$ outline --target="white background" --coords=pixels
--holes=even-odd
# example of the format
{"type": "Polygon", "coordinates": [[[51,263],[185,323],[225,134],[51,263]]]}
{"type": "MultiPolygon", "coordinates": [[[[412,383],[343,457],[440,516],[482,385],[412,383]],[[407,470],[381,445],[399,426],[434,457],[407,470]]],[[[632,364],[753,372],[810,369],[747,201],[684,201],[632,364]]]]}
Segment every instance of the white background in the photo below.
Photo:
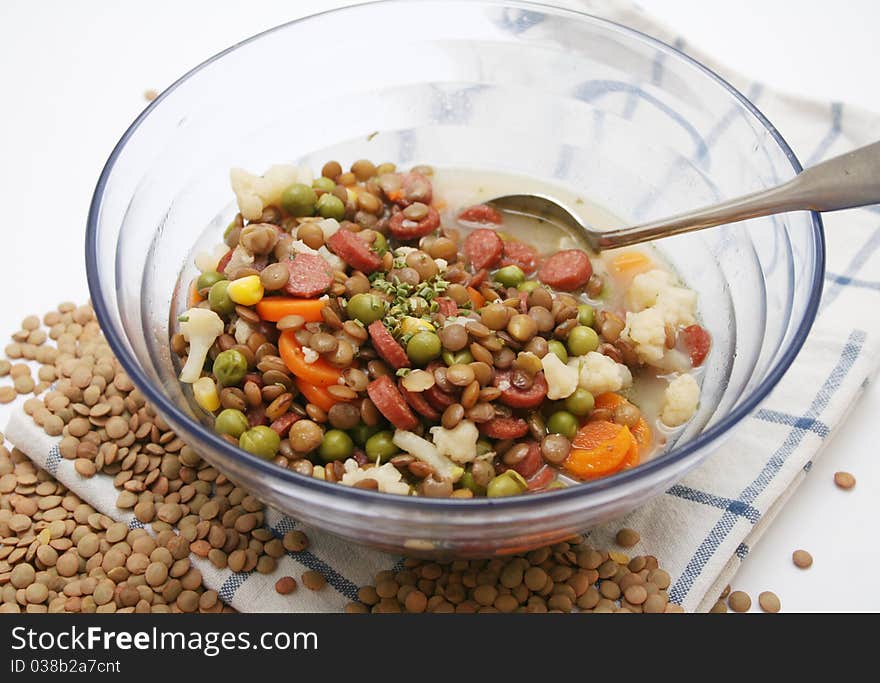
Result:
{"type": "MultiPolygon", "coordinates": [[[[0,250],[0,333],[13,332],[26,314],[46,311],[63,299],[83,302],[87,297],[83,258],[84,223],[94,184],[114,143],[146,103],[141,95],[146,88],[162,89],[191,67],[229,45],[263,29],[312,12],[347,3],[334,0],[271,1],[267,0],[154,0],[138,3],[111,3],[94,0],[3,0],[0,4],[0,250]]],[[[736,577],[733,587],[750,592],[756,605],[758,592],[770,589],[780,596],[784,611],[880,609],[880,599],[866,553],[878,558],[874,530],[880,498],[880,467],[876,462],[876,415],[880,414],[880,392],[874,384],[865,397],[736,577]],[[860,482],[852,492],[839,492],[831,482],[834,470],[851,470],[860,482]],[[793,567],[790,557],[794,548],[807,548],[815,557],[814,567],[804,572],[793,567]],[[832,581],[846,590],[827,590],[832,581]]],[[[641,0],[641,6],[676,29],[686,39],[742,73],[788,91],[853,102],[880,112],[880,89],[877,85],[876,27],[880,18],[880,4],[869,0],[807,1],[753,0],[725,3],[696,0],[641,0]]],[[[0,427],[6,423],[9,407],[1,407],[0,427]]],[[[279,69],[279,88],[288,76],[279,69]]]]}

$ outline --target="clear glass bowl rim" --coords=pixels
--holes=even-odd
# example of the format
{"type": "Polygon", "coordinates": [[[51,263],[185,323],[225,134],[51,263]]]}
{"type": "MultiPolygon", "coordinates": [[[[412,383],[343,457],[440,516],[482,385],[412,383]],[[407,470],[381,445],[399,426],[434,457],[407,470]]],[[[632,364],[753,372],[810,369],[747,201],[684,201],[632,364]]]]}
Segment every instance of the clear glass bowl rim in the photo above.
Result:
{"type": "MultiPolygon", "coordinates": [[[[811,293],[802,320],[789,345],[758,387],[730,413],[695,438],[635,468],[607,477],[535,496],[459,499],[396,496],[337,484],[303,476],[247,453],[230,444],[185,413],[148,380],[114,326],[111,312],[105,307],[98,267],[98,225],[103,196],[117,159],[140,125],[169,94],[207,66],[239,48],[269,34],[323,15],[338,14],[375,5],[412,4],[410,0],[378,0],[371,2],[329,10],[284,23],[254,35],[221,51],[187,72],[160,94],[130,125],[112,151],[99,177],[88,212],[85,244],[87,279],[96,316],[111,348],[125,370],[150,402],[161,412],[184,424],[228,458],[243,459],[261,475],[280,479],[286,484],[312,490],[316,493],[347,498],[350,503],[375,503],[399,507],[402,511],[415,508],[427,512],[463,513],[488,507],[509,512],[533,509],[603,490],[638,482],[708,446],[750,414],[773,389],[800,351],[817,313],[824,281],[825,261],[825,240],[822,220],[818,213],[810,212],[816,256],[812,277],[811,293]]],[[[551,11],[605,25],[646,43],[696,68],[725,89],[761,123],[788,159],[795,173],[802,172],[802,166],[793,151],[776,128],[750,100],[721,76],[680,50],[642,32],[614,21],[576,10],[514,0],[428,0],[423,4],[448,7],[453,4],[513,7],[536,12],[551,11]]]]}

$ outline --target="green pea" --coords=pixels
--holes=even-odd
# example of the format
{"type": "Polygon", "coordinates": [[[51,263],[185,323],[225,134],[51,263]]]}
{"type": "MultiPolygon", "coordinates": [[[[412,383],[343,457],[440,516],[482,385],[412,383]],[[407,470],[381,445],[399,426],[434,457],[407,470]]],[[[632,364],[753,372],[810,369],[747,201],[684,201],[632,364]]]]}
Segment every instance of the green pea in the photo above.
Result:
{"type": "Polygon", "coordinates": [[[382,429],[380,425],[369,426],[362,422],[361,422],[347,432],[349,433],[355,443],[362,447],[364,446],[367,440],[382,429]]]}
{"type": "Polygon", "coordinates": [[[224,231],[223,238],[225,244],[227,239],[232,232],[234,230],[240,227],[237,221],[233,219],[227,226],[224,231]]]}
{"type": "Polygon", "coordinates": [[[380,431],[373,435],[366,441],[365,448],[366,455],[370,461],[375,462],[380,459],[385,462],[401,451],[393,442],[393,432],[389,431],[380,431]]]}
{"type": "Polygon", "coordinates": [[[249,424],[247,416],[241,411],[233,409],[225,409],[216,416],[214,427],[216,432],[222,434],[226,434],[238,438],[249,428],[249,424]]]}
{"type": "Polygon", "coordinates": [[[331,429],[325,433],[319,449],[319,454],[324,462],[328,462],[346,459],[351,456],[354,446],[352,439],[346,432],[336,429],[331,429]]]}
{"type": "Polygon", "coordinates": [[[375,294],[369,293],[357,293],[349,299],[346,311],[349,318],[354,318],[367,325],[384,317],[385,311],[385,304],[381,297],[375,294]]]}
{"type": "Polygon", "coordinates": [[[468,364],[474,361],[473,356],[469,350],[465,349],[457,352],[443,351],[442,356],[443,361],[448,367],[456,364],[468,364]]]}
{"type": "Polygon", "coordinates": [[[417,365],[425,365],[440,356],[442,347],[440,339],[435,333],[426,331],[420,331],[413,335],[408,342],[406,348],[407,355],[412,362],[417,365]]]}
{"type": "Polygon", "coordinates": [[[280,447],[280,436],[270,427],[261,425],[248,430],[243,433],[239,440],[239,446],[244,450],[257,456],[268,460],[273,458],[277,454],[280,447]]]}
{"type": "Polygon", "coordinates": [[[226,275],[215,271],[207,271],[200,274],[196,282],[196,289],[200,291],[202,290],[209,289],[215,284],[220,281],[227,280],[226,275]]]}
{"type": "Polygon", "coordinates": [[[482,496],[486,494],[486,488],[476,483],[470,470],[467,470],[462,476],[459,481],[459,484],[464,488],[471,490],[475,496],[482,496]]]}
{"type": "Polygon", "coordinates": [[[519,473],[514,470],[508,470],[503,473],[493,478],[489,483],[487,487],[487,497],[500,497],[517,495],[526,491],[528,487],[526,481],[519,473]]]}
{"type": "Polygon", "coordinates": [[[291,216],[298,217],[310,216],[314,214],[316,199],[316,194],[314,190],[307,185],[300,183],[294,183],[283,191],[281,198],[281,203],[283,207],[291,216]]]}
{"type": "Polygon", "coordinates": [[[320,190],[326,193],[332,192],[336,186],[335,182],[331,179],[322,176],[322,177],[315,179],[312,184],[313,189],[320,190]]]}
{"type": "Polygon", "coordinates": [[[247,371],[247,360],[241,352],[235,349],[228,349],[218,354],[213,364],[213,373],[218,382],[223,386],[229,386],[239,384],[244,377],[247,371]]]}
{"type": "Polygon", "coordinates": [[[548,342],[548,348],[549,352],[553,353],[564,363],[568,363],[568,354],[564,344],[557,340],[552,340],[548,342]]]}
{"type": "Polygon", "coordinates": [[[477,455],[483,455],[494,450],[492,443],[485,439],[481,438],[476,442],[476,447],[477,455]]]}
{"type": "Polygon", "coordinates": [[[577,433],[578,425],[578,419],[570,412],[562,410],[553,413],[546,422],[548,432],[552,434],[560,434],[572,440],[577,433]]]}
{"type": "Polygon", "coordinates": [[[567,346],[570,354],[576,356],[581,356],[596,350],[599,346],[599,337],[595,330],[590,327],[579,325],[570,330],[567,340],[567,346]]]}
{"type": "Polygon", "coordinates": [[[546,488],[546,490],[563,489],[569,487],[566,483],[557,479],[551,482],[546,488]]]}
{"type": "Polygon", "coordinates": [[[525,276],[521,268],[515,265],[510,265],[500,269],[494,273],[493,278],[495,281],[506,287],[517,287],[525,281],[525,276]]]}
{"type": "Polygon", "coordinates": [[[536,289],[541,286],[539,281],[534,280],[525,280],[517,286],[517,290],[525,292],[530,293],[536,289]]]}
{"type": "Polygon", "coordinates": [[[577,306],[578,312],[578,321],[580,325],[591,327],[593,326],[595,318],[594,308],[588,304],[582,304],[577,306]]]}
{"type": "Polygon", "coordinates": [[[584,416],[590,413],[594,407],[594,397],[590,392],[582,388],[577,388],[570,396],[565,399],[564,404],[566,410],[577,416],[584,416]]]}
{"type": "Polygon", "coordinates": [[[235,304],[229,296],[227,291],[229,280],[220,280],[211,286],[208,295],[208,301],[211,309],[219,315],[231,315],[235,308],[235,304]]]}
{"type": "Polygon", "coordinates": [[[316,204],[316,208],[319,215],[324,218],[332,218],[338,221],[343,220],[345,216],[345,205],[341,199],[333,194],[326,193],[319,197],[316,204]]]}
{"type": "Polygon", "coordinates": [[[375,252],[380,255],[384,255],[388,250],[386,237],[382,233],[376,232],[376,236],[373,242],[372,247],[375,252]]]}

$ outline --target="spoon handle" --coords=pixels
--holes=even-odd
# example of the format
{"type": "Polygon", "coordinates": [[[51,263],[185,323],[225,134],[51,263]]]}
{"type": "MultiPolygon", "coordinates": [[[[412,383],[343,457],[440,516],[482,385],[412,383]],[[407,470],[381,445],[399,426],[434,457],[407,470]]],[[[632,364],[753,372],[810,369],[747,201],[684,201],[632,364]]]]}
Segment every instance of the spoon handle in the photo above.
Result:
{"type": "Polygon", "coordinates": [[[876,142],[818,164],[803,171],[790,181],[776,187],[736,198],[708,207],[672,217],[622,229],[603,231],[597,238],[599,248],[605,249],[630,245],[653,239],[768,215],[796,210],[833,211],[880,203],[880,142],[876,142]]]}

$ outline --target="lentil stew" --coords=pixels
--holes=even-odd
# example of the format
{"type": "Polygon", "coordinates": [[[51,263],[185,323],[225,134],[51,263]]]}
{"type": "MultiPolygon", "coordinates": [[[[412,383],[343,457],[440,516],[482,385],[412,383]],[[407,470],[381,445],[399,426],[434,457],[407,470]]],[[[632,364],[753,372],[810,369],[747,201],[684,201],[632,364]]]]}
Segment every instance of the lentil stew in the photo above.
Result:
{"type": "Polygon", "coordinates": [[[699,400],[699,369],[710,349],[710,335],[697,321],[697,298],[653,252],[633,249],[598,255],[548,237],[553,233],[535,219],[501,214],[487,205],[459,199],[467,195],[448,181],[454,174],[421,165],[402,172],[392,164],[358,160],[346,171],[335,161],[327,162],[316,179],[303,167],[275,165],[260,177],[235,168],[230,175],[239,210],[214,251],[194,257],[200,273],[189,285],[188,309],[181,314],[170,346],[181,362],[180,381],[191,386],[193,401],[212,418],[216,432],[247,452],[309,477],[393,494],[459,498],[511,496],[543,491],[613,474],[652,457],[695,413],[699,400]]]}

